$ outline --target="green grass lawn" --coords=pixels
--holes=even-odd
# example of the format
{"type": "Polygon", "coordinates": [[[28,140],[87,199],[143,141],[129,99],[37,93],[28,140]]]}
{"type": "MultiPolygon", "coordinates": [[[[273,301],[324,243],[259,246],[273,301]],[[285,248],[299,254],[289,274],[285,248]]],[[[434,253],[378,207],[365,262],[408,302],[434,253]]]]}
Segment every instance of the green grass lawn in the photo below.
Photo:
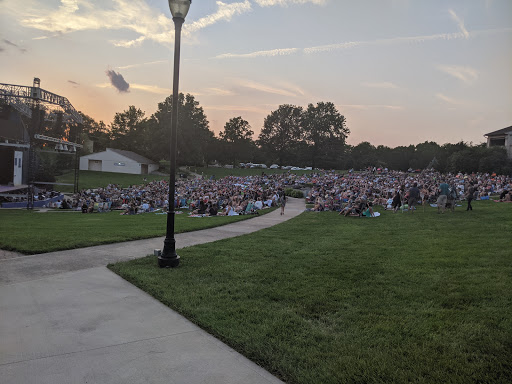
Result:
{"type": "MultiPolygon", "coordinates": [[[[79,189],[90,189],[107,186],[109,184],[117,184],[123,187],[127,187],[131,185],[139,185],[145,183],[143,179],[146,178],[148,182],[155,180],[160,180],[164,179],[168,180],[168,176],[154,175],[139,175],[119,173],[105,172],[82,170],[79,174],[79,189]]],[[[73,184],[74,182],[74,171],[63,174],[57,177],[57,182],[73,184]]],[[[73,186],[55,186],[55,189],[64,192],[73,192],[73,186]]]]}
{"type": "Polygon", "coordinates": [[[159,269],[153,256],[109,266],[111,269],[288,383],[507,383],[512,378],[512,205],[489,202],[473,202],[474,211],[468,213],[459,207],[454,214],[437,215],[435,209],[420,210],[414,214],[384,212],[380,218],[345,218],[331,212],[321,213],[307,212],[283,224],[245,236],[180,250],[181,261],[178,269],[159,269]]]}
{"type": "MultiPolygon", "coordinates": [[[[138,215],[120,215],[119,211],[104,213],[83,214],[78,212],[56,210],[42,213],[36,211],[0,209],[0,249],[10,250],[28,254],[40,253],[77,248],[108,243],[112,243],[153,237],[164,236],[166,228],[166,215],[160,215],[149,213],[138,215]]],[[[200,218],[189,218],[186,210],[183,214],[175,215],[175,233],[181,233],[214,227],[254,217],[253,215],[235,216],[228,217],[223,216],[200,218]]],[[[261,214],[267,213],[272,210],[262,210],[261,214]]]]}

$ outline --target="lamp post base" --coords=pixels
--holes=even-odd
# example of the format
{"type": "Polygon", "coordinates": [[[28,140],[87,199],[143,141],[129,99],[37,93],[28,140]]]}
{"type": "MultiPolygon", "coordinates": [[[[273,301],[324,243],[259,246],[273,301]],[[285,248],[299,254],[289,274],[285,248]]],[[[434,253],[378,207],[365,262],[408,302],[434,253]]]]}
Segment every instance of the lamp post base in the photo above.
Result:
{"type": "Polygon", "coordinates": [[[180,256],[176,254],[174,256],[168,257],[159,256],[158,259],[158,266],[161,268],[173,268],[178,267],[180,260],[180,256]]]}

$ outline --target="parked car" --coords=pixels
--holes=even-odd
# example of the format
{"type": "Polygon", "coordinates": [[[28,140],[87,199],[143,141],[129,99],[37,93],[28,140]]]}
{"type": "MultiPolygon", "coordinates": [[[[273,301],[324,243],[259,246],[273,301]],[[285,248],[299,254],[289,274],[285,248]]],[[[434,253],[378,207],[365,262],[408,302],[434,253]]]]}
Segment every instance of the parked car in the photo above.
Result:
{"type": "Polygon", "coordinates": [[[305,167],[304,170],[312,170],[312,167],[305,167]]]}
{"type": "Polygon", "coordinates": [[[275,164],[273,164],[268,168],[273,169],[278,169],[279,167],[279,165],[275,164]]]}
{"type": "Polygon", "coordinates": [[[267,168],[266,164],[260,164],[254,163],[256,164],[251,164],[250,168],[260,168],[265,169],[267,168]]]}

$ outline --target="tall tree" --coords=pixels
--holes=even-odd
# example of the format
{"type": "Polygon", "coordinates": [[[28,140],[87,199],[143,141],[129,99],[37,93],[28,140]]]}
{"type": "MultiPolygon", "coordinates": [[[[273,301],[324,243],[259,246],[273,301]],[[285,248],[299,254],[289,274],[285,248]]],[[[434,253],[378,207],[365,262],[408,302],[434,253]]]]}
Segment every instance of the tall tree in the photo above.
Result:
{"type": "Polygon", "coordinates": [[[145,113],[141,110],[132,105],[126,110],[120,113],[116,113],[113,121],[110,125],[110,133],[112,146],[119,149],[129,150],[146,154],[148,151],[147,144],[149,139],[145,133],[146,123],[145,113]]]}
{"type": "Polygon", "coordinates": [[[318,161],[339,158],[343,155],[343,147],[347,137],[350,132],[346,125],[346,120],[344,116],[340,114],[332,102],[319,102],[317,105],[309,104],[305,113],[305,117],[303,126],[305,141],[310,145],[312,168],[316,167],[318,161]]]}
{"type": "Polygon", "coordinates": [[[252,152],[251,148],[254,144],[252,140],[252,135],[254,134],[249,123],[240,116],[232,118],[224,125],[224,131],[219,132],[220,140],[227,144],[233,162],[233,166],[236,166],[237,159],[242,159],[245,154],[252,152]]]}
{"type": "MultiPolygon", "coordinates": [[[[84,144],[88,141],[93,143],[91,150],[96,152],[105,150],[109,144],[110,139],[109,134],[107,127],[103,121],[96,122],[93,118],[81,112],[79,112],[82,117],[83,122],[81,127],[81,133],[84,144]]],[[[82,152],[82,154],[87,154],[86,152],[82,152]]]]}
{"type": "Polygon", "coordinates": [[[304,111],[302,107],[286,104],[279,106],[277,110],[271,112],[264,120],[264,126],[258,138],[258,144],[270,160],[277,161],[281,165],[285,165],[284,162],[292,157],[292,153],[301,139],[301,126],[304,116],[304,111]]]}
{"type": "Polygon", "coordinates": [[[351,149],[351,157],[353,161],[353,168],[360,169],[365,168],[369,166],[377,166],[377,152],[375,147],[368,142],[362,142],[351,149]]]}
{"type": "MultiPolygon", "coordinates": [[[[178,98],[177,153],[177,160],[178,164],[201,165],[205,164],[211,156],[208,151],[212,148],[211,142],[214,138],[213,132],[209,130],[209,123],[203,109],[191,94],[184,95],[180,93],[178,98]]],[[[151,117],[149,123],[149,130],[152,140],[152,152],[154,157],[160,159],[169,159],[170,155],[170,132],[172,109],[172,94],[162,102],[158,104],[158,109],[151,117]]]]}

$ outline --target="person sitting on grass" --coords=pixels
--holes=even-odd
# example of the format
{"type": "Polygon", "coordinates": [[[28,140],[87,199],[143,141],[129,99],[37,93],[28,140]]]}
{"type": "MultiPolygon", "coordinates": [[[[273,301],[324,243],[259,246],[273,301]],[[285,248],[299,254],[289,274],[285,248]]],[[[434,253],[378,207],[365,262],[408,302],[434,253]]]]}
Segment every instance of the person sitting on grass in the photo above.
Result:
{"type": "Polygon", "coordinates": [[[206,205],[204,200],[202,198],[199,202],[198,208],[192,211],[194,212],[191,213],[201,215],[206,213],[207,206],[206,205]]]}
{"type": "Polygon", "coordinates": [[[324,201],[321,196],[318,196],[315,201],[314,211],[323,211],[324,209],[324,201]]]}
{"type": "Polygon", "coordinates": [[[366,209],[363,213],[363,216],[368,217],[375,217],[375,215],[373,209],[373,204],[370,202],[369,202],[366,209]]]}
{"type": "Polygon", "coordinates": [[[260,210],[263,209],[263,202],[262,202],[260,197],[259,196],[256,202],[254,202],[254,209],[260,210]]]}
{"type": "Polygon", "coordinates": [[[217,202],[215,201],[213,201],[208,204],[207,212],[209,216],[216,216],[218,213],[217,202]]]}

